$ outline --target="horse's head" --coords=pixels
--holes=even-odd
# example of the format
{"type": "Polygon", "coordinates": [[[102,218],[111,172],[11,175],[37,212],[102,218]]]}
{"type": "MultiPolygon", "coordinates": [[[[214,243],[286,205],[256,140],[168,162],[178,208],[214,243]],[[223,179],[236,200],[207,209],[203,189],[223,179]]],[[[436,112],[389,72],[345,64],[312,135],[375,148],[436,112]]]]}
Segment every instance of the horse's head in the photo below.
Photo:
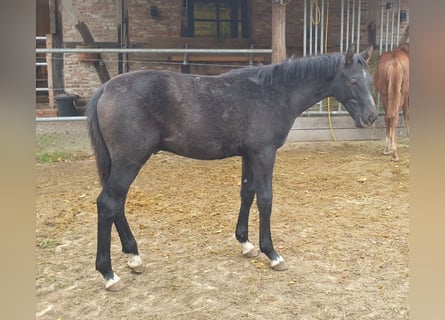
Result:
{"type": "Polygon", "coordinates": [[[333,95],[337,100],[341,102],[354,120],[357,127],[366,127],[372,125],[377,118],[377,113],[374,101],[371,92],[371,79],[366,60],[370,53],[369,49],[359,54],[355,54],[355,46],[351,45],[346,54],[345,59],[338,71],[332,83],[333,95]]]}

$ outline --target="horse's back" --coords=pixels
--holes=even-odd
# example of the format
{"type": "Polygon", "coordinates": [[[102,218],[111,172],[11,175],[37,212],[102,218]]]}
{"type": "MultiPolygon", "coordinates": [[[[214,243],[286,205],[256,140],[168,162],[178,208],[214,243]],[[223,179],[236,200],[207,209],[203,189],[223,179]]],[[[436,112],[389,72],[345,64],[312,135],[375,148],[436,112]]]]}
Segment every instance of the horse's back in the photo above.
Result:
{"type": "Polygon", "coordinates": [[[409,88],[409,54],[407,49],[403,46],[391,51],[385,52],[380,56],[377,64],[374,78],[374,82],[376,87],[379,92],[387,94],[390,83],[390,79],[394,78],[395,74],[401,77],[402,81],[402,94],[408,94],[409,88]]]}

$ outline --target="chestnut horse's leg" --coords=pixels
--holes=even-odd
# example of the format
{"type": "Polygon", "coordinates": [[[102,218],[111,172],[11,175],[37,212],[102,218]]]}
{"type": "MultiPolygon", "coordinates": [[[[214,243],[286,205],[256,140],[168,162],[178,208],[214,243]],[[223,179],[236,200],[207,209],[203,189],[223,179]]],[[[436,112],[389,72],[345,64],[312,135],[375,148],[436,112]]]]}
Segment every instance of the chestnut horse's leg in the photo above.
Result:
{"type": "Polygon", "coordinates": [[[139,257],[136,242],[131,232],[125,217],[124,208],[127,194],[130,186],[140,169],[142,165],[138,163],[127,163],[123,164],[124,161],[115,160],[112,165],[109,178],[107,179],[101,192],[97,199],[98,221],[97,251],[96,262],[96,269],[101,273],[105,280],[105,286],[107,290],[116,291],[125,287],[119,277],[113,272],[111,262],[110,252],[112,223],[115,222],[123,247],[123,251],[132,255],[131,262],[141,265],[141,261],[135,256],[139,257]]]}
{"type": "Polygon", "coordinates": [[[409,137],[409,122],[410,118],[409,113],[409,98],[407,95],[404,99],[404,102],[402,106],[403,114],[406,127],[407,133],[407,137],[409,137]]]}
{"type": "Polygon", "coordinates": [[[396,112],[394,117],[391,118],[391,130],[390,134],[391,144],[391,153],[392,155],[391,160],[394,161],[399,161],[399,156],[397,151],[396,138],[397,128],[399,121],[399,114],[400,113],[396,112]]]}
{"type": "Polygon", "coordinates": [[[392,149],[391,142],[391,118],[386,115],[385,116],[385,122],[386,132],[385,141],[385,145],[383,153],[384,155],[388,155],[391,154],[391,147],[392,149]]]}
{"type": "Polygon", "coordinates": [[[255,194],[253,174],[249,161],[246,157],[242,157],[242,162],[241,190],[240,194],[241,198],[241,205],[237,223],[236,230],[235,234],[238,241],[242,244],[243,248],[243,255],[249,258],[257,256],[259,253],[258,251],[248,239],[248,222],[250,210],[255,194]]]}
{"type": "Polygon", "coordinates": [[[259,240],[260,244],[260,250],[268,256],[271,261],[271,267],[275,270],[279,271],[286,270],[287,266],[282,256],[275,251],[271,236],[270,223],[272,204],[273,193],[272,190],[272,180],[276,149],[269,148],[260,152],[256,152],[255,156],[250,158],[251,162],[256,194],[260,220],[259,240]]]}

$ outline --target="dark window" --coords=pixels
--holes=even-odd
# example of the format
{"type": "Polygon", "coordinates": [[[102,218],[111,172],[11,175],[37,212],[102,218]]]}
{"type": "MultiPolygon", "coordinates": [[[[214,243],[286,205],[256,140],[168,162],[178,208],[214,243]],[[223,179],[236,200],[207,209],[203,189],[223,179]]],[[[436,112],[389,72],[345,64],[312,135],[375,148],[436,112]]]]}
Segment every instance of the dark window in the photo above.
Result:
{"type": "Polygon", "coordinates": [[[182,36],[189,37],[204,37],[227,38],[248,38],[247,7],[247,0],[184,0],[183,11],[182,32],[182,36]]]}

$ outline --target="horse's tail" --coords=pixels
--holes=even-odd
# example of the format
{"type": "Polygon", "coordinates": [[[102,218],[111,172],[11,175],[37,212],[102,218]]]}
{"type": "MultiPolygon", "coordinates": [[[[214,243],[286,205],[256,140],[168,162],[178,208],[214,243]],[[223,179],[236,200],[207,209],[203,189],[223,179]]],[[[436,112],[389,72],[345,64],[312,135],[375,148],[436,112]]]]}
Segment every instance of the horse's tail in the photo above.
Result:
{"type": "Polygon", "coordinates": [[[87,109],[88,129],[92,147],[95,155],[97,168],[100,180],[103,185],[108,179],[110,171],[111,164],[111,160],[109,152],[104,140],[99,126],[97,110],[97,103],[103,92],[105,87],[103,84],[94,94],[90,100],[87,109]]]}
{"type": "Polygon", "coordinates": [[[390,64],[387,71],[388,79],[388,108],[387,112],[391,117],[395,117],[400,110],[399,110],[402,104],[402,94],[403,72],[401,69],[401,65],[396,61],[390,64]]]}

